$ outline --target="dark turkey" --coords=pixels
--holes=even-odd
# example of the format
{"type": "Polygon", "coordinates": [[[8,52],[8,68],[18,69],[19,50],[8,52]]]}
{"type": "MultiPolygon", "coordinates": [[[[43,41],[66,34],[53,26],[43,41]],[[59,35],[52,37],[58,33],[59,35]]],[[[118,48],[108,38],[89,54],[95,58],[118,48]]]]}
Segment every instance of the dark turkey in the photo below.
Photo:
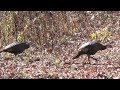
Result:
{"type": "MultiPolygon", "coordinates": [[[[75,59],[79,57],[81,55],[86,54],[88,58],[89,64],[90,62],[89,58],[90,60],[90,55],[94,55],[97,51],[101,50],[105,50],[107,47],[111,47],[111,45],[104,45],[102,44],[98,41],[91,41],[93,42],[88,42],[84,44],[80,47],[80,50],[77,55],[72,58],[75,59]]],[[[95,59],[92,57],[91,57],[91,58],[95,59]]]]}
{"type": "Polygon", "coordinates": [[[16,56],[18,54],[22,53],[24,50],[29,48],[30,46],[30,42],[14,42],[10,44],[5,47],[4,49],[0,51],[0,53],[3,52],[7,52],[12,53],[16,56]]]}

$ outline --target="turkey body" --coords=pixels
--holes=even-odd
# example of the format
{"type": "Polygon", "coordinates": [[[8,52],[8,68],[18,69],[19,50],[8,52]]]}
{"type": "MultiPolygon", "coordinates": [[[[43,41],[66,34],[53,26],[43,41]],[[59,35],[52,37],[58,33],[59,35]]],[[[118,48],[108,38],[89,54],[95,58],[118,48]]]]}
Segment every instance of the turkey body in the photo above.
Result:
{"type": "Polygon", "coordinates": [[[77,55],[72,58],[75,59],[79,57],[81,55],[86,54],[88,57],[88,61],[90,57],[90,55],[94,55],[97,51],[101,50],[105,50],[107,47],[107,45],[104,45],[97,41],[91,41],[93,42],[88,42],[84,44],[80,47],[80,50],[77,55]]]}
{"type": "Polygon", "coordinates": [[[105,50],[106,49],[106,46],[102,45],[100,42],[94,41],[94,42],[89,42],[86,44],[82,46],[83,48],[81,48],[81,52],[83,52],[83,54],[87,54],[87,55],[94,55],[96,52],[100,50],[105,50]],[[85,46],[85,45],[87,45],[85,46]],[[83,46],[84,46],[84,47],[83,46]]]}
{"type": "Polygon", "coordinates": [[[12,53],[16,56],[18,54],[22,53],[24,50],[29,48],[30,47],[30,43],[28,42],[14,42],[10,44],[5,47],[4,49],[0,51],[0,53],[3,52],[7,52],[12,53]]]}

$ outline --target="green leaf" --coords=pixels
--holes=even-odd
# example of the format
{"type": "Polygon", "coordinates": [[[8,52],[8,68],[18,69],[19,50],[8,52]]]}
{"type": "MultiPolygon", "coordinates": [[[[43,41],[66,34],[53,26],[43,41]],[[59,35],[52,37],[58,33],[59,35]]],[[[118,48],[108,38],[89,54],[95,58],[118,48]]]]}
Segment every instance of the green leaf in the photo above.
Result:
{"type": "Polygon", "coordinates": [[[98,35],[94,33],[90,35],[92,37],[90,38],[96,39],[97,36],[98,35]]]}

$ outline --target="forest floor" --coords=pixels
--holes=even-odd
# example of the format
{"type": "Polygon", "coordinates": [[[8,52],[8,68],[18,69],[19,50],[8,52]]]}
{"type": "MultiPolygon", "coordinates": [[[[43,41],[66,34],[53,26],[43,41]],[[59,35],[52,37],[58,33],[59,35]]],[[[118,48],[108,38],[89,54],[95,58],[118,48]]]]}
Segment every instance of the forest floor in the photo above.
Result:
{"type": "Polygon", "coordinates": [[[113,45],[113,48],[109,48],[105,50],[101,51],[98,51],[93,57],[97,59],[97,63],[95,60],[91,59],[90,58],[91,64],[85,64],[84,66],[83,62],[87,60],[86,55],[83,55],[78,58],[73,60],[72,57],[78,52],[78,48],[79,48],[82,42],[83,41],[79,41],[69,42],[69,44],[65,45],[60,44],[62,45],[55,46],[54,50],[51,51],[47,49],[42,50],[37,47],[32,46],[19,55],[15,57],[15,56],[9,53],[5,53],[5,52],[0,53],[0,78],[4,79],[8,79],[12,78],[17,79],[21,78],[22,79],[26,78],[29,79],[35,79],[39,78],[46,79],[120,79],[120,38],[118,33],[118,36],[116,35],[113,40],[112,47],[113,45]]]}

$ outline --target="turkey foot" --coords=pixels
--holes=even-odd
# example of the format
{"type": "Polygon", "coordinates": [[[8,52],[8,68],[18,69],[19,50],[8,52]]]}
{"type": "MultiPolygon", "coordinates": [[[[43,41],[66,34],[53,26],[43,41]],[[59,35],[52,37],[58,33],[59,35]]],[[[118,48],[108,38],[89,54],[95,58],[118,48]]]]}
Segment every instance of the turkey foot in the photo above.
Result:
{"type": "Polygon", "coordinates": [[[89,58],[91,58],[96,61],[95,62],[93,65],[94,65],[98,64],[98,60],[96,58],[92,57],[89,58]]]}
{"type": "MultiPolygon", "coordinates": [[[[87,64],[91,64],[90,61],[90,55],[86,56],[88,57],[88,61],[83,62],[83,65],[87,64]]],[[[85,59],[86,59],[86,58],[85,57],[85,59]]]]}
{"type": "Polygon", "coordinates": [[[98,61],[96,58],[92,57],[89,55],[88,56],[88,61],[87,62],[83,62],[83,65],[88,64],[92,64],[90,62],[90,58],[91,58],[96,61],[95,62],[93,65],[97,65],[95,64],[99,62],[98,61]]]}

